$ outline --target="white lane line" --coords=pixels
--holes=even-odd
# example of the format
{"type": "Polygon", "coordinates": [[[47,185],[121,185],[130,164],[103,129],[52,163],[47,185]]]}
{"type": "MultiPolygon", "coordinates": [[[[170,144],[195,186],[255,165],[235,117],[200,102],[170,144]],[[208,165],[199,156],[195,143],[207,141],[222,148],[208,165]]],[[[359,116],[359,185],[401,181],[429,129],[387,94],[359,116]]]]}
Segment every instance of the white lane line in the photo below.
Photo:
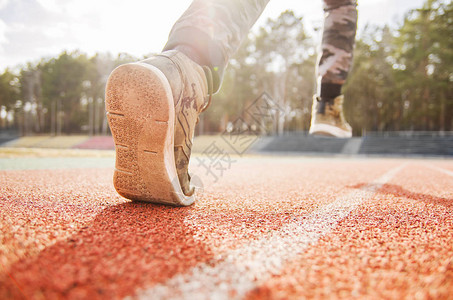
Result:
{"type": "Polygon", "coordinates": [[[426,166],[430,168],[441,172],[450,176],[453,176],[453,172],[442,168],[426,164],[426,166]]]}
{"type": "Polygon", "coordinates": [[[349,213],[374,195],[379,188],[393,178],[405,165],[392,169],[376,180],[360,189],[338,198],[333,202],[320,208],[308,215],[303,216],[262,239],[250,241],[248,245],[239,248],[226,253],[222,258],[213,262],[201,264],[182,274],[177,275],[165,282],[137,292],[136,297],[142,299],[241,299],[249,292],[274,275],[280,273],[285,264],[296,258],[310,246],[314,244],[321,238],[333,230],[349,213]]]}

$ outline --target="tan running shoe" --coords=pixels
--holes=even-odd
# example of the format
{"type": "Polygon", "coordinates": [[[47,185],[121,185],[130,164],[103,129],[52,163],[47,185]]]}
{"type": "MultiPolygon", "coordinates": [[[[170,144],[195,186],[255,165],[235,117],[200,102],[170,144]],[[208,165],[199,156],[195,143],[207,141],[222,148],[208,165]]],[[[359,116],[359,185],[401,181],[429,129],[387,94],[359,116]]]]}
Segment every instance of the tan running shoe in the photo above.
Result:
{"type": "Polygon", "coordinates": [[[352,129],[345,119],[343,112],[343,106],[344,96],[341,95],[333,99],[331,103],[327,101],[323,101],[318,97],[314,97],[312,109],[312,116],[309,134],[331,136],[342,138],[348,138],[352,137],[352,129]]]}
{"type": "Polygon", "coordinates": [[[106,107],[109,123],[116,146],[116,163],[114,175],[114,185],[119,194],[131,200],[186,206],[195,202],[194,189],[190,184],[190,177],[188,173],[188,167],[195,127],[200,113],[206,109],[209,104],[212,91],[212,78],[208,68],[201,67],[179,51],[171,50],[143,61],[122,65],[117,68],[111,73],[106,86],[106,107]]]}

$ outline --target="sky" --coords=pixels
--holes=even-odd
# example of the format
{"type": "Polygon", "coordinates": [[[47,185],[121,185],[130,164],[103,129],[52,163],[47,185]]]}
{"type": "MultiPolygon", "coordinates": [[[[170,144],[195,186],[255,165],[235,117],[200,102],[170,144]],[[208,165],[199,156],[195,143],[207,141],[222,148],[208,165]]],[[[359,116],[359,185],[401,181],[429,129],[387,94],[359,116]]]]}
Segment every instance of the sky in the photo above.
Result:
{"type": "MultiPolygon", "coordinates": [[[[104,53],[109,52],[114,55],[124,52],[140,57],[147,54],[159,52],[165,44],[173,24],[190,4],[192,0],[168,0],[164,1],[150,0],[0,0],[0,72],[5,69],[36,62],[42,58],[55,57],[64,50],[72,51],[77,49],[90,55],[100,52],[104,53]]],[[[400,24],[405,13],[411,9],[421,7],[426,0],[359,0],[359,32],[368,24],[382,25],[386,24],[395,25],[400,24]]],[[[291,9],[298,15],[304,16],[307,28],[322,25],[322,0],[272,0],[254,26],[257,27],[263,24],[268,17],[275,18],[284,10],[291,9]]]]}

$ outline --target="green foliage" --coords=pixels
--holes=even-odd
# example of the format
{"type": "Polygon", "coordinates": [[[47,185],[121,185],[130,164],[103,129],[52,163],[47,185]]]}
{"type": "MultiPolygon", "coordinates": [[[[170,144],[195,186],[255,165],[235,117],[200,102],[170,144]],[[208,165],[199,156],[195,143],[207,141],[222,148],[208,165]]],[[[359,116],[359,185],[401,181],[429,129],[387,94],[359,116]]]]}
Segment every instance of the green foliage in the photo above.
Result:
{"type": "Polygon", "coordinates": [[[0,76],[0,107],[3,106],[9,109],[13,108],[16,102],[19,98],[18,77],[7,69],[0,76]]]}
{"type": "Polygon", "coordinates": [[[247,121],[252,121],[245,111],[263,91],[269,93],[280,108],[287,109],[284,120],[266,129],[266,133],[275,133],[284,129],[290,130],[299,129],[308,129],[309,123],[309,115],[315,80],[314,72],[315,66],[315,46],[305,31],[301,17],[297,16],[291,11],[285,11],[276,19],[268,19],[264,26],[251,33],[231,60],[225,76],[221,91],[215,96],[210,110],[206,114],[210,125],[221,119],[220,125],[217,130],[225,130],[226,122],[234,122],[236,118],[240,117],[247,121]]]}
{"type": "Polygon", "coordinates": [[[368,28],[357,42],[355,54],[354,68],[345,87],[346,102],[345,106],[347,119],[351,122],[357,135],[362,131],[421,130],[452,130],[453,98],[453,49],[452,45],[453,27],[453,6],[452,2],[438,0],[427,0],[421,9],[413,10],[407,14],[401,27],[394,32],[388,28],[368,28]]]}
{"type": "MultiPolygon", "coordinates": [[[[418,130],[453,130],[453,2],[446,0],[427,0],[423,6],[408,13],[399,28],[379,27],[367,27],[357,39],[353,67],[343,91],[345,95],[345,116],[354,128],[354,134],[359,135],[367,131],[418,130]]],[[[201,116],[200,132],[217,132],[225,130],[227,124],[239,118],[250,121],[245,109],[265,90],[285,111],[285,118],[280,118],[262,133],[280,133],[284,130],[309,130],[312,99],[315,89],[316,44],[308,35],[303,25],[303,18],[285,10],[277,19],[268,19],[264,25],[251,33],[231,60],[225,74],[222,89],[214,97],[211,108],[201,116]]],[[[107,133],[103,100],[105,85],[109,73],[118,65],[138,60],[124,52],[116,57],[106,54],[97,54],[91,57],[79,52],[64,52],[54,59],[42,59],[37,65],[29,64],[16,73],[7,69],[0,76],[0,107],[14,113],[14,123],[24,134],[49,132],[57,134],[64,133],[88,132],[92,134],[107,133]]],[[[5,127],[5,120],[0,125],[5,127]]]]}
{"type": "Polygon", "coordinates": [[[117,65],[137,60],[136,58],[126,54],[120,54],[117,58],[113,58],[109,55],[97,54],[91,57],[77,51],[69,53],[65,51],[56,58],[43,59],[36,65],[29,64],[20,70],[19,76],[14,74],[7,70],[0,76],[0,106],[6,107],[8,111],[14,111],[16,127],[24,134],[39,133],[65,134],[78,133],[86,131],[92,134],[106,133],[107,126],[105,118],[104,101],[105,84],[109,74],[117,65]]]}

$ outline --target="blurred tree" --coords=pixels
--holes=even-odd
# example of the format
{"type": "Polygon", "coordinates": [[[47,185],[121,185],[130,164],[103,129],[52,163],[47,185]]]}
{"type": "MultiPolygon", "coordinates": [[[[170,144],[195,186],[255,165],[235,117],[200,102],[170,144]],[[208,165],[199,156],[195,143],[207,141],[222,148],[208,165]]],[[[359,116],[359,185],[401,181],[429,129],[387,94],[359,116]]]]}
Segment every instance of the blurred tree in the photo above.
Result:
{"type": "Polygon", "coordinates": [[[105,114],[104,96],[105,86],[108,76],[115,66],[115,60],[109,55],[98,54],[89,59],[86,71],[86,78],[82,85],[83,85],[83,89],[82,98],[86,106],[86,110],[88,117],[88,123],[87,125],[89,134],[92,135],[106,134],[107,128],[107,124],[105,114]]]}
{"type": "Polygon", "coordinates": [[[53,134],[89,132],[91,134],[107,133],[108,127],[105,116],[104,101],[104,93],[106,80],[113,68],[121,64],[138,60],[134,57],[126,54],[120,54],[115,58],[108,54],[97,54],[90,58],[85,54],[76,51],[69,53],[65,51],[56,58],[43,59],[36,65],[28,64],[20,70],[20,74],[16,76],[7,70],[0,76],[0,106],[16,108],[15,118],[16,126],[25,134],[48,132],[53,134]]]}
{"type": "Polygon", "coordinates": [[[234,121],[236,117],[248,118],[245,111],[263,91],[269,93],[272,97],[285,112],[279,120],[277,116],[276,123],[270,128],[266,128],[266,133],[281,133],[285,127],[289,129],[302,129],[307,122],[297,122],[297,119],[303,119],[310,107],[314,86],[315,48],[311,39],[306,34],[301,17],[296,16],[292,11],[285,11],[276,19],[269,19],[256,33],[251,32],[238,51],[231,60],[226,72],[221,91],[215,96],[212,107],[206,113],[208,120],[221,120],[221,129],[224,131],[227,121],[234,121]]]}
{"type": "Polygon", "coordinates": [[[406,16],[402,25],[396,32],[387,27],[380,28],[368,27],[357,42],[355,51],[354,66],[344,90],[346,98],[345,107],[346,116],[354,129],[354,134],[359,134],[363,131],[422,130],[452,130],[453,96],[452,92],[453,70],[453,54],[452,39],[447,37],[453,36],[453,23],[452,2],[438,0],[427,0],[423,8],[410,11],[406,16]]]}
{"type": "Polygon", "coordinates": [[[9,109],[14,107],[17,100],[19,100],[18,77],[14,74],[7,68],[0,76],[0,106],[3,106],[9,109]]]}
{"type": "MultiPolygon", "coordinates": [[[[398,29],[368,26],[357,40],[353,68],[344,87],[346,116],[353,127],[355,136],[367,131],[417,130],[453,130],[453,2],[446,0],[427,0],[422,7],[408,13],[398,29]]],[[[198,133],[224,131],[229,123],[240,117],[248,123],[253,123],[245,111],[262,92],[267,92],[285,112],[284,117],[274,120],[262,133],[280,133],[284,130],[309,130],[312,99],[315,89],[316,43],[306,33],[301,17],[290,11],[285,11],[277,19],[268,19],[263,26],[251,32],[231,61],[225,73],[222,89],[215,95],[210,109],[202,115],[198,133]]],[[[97,54],[91,57],[76,51],[71,53],[65,52],[53,59],[43,59],[36,65],[28,64],[16,74],[7,69],[0,76],[0,108],[2,115],[15,110],[14,121],[23,133],[34,132],[106,134],[108,129],[104,109],[104,88],[109,74],[116,66],[137,60],[137,58],[122,52],[116,58],[108,54],[97,54]]]]}
{"type": "Polygon", "coordinates": [[[453,49],[452,45],[453,27],[452,1],[427,0],[421,9],[412,10],[406,17],[402,26],[398,31],[395,41],[396,50],[394,55],[396,63],[395,68],[398,80],[401,85],[404,101],[405,113],[403,119],[404,126],[410,130],[452,130],[451,122],[453,105],[452,83],[453,79],[453,49]]]}
{"type": "Polygon", "coordinates": [[[355,135],[359,135],[363,132],[370,131],[374,131],[393,130],[392,126],[400,117],[400,104],[394,99],[398,99],[398,93],[395,89],[395,81],[393,69],[389,59],[393,49],[392,43],[393,37],[389,28],[366,27],[362,38],[357,41],[354,53],[354,57],[353,68],[344,87],[345,99],[345,116],[352,126],[355,135]]]}
{"type": "Polygon", "coordinates": [[[45,114],[47,111],[42,102],[41,79],[41,70],[29,63],[26,67],[21,70],[19,79],[20,85],[20,91],[22,102],[21,112],[23,119],[21,125],[23,122],[23,130],[21,130],[22,134],[27,135],[32,132],[39,133],[43,132],[45,125],[45,114]]]}
{"type": "Polygon", "coordinates": [[[312,97],[315,77],[314,73],[315,47],[313,42],[308,36],[305,30],[302,17],[295,15],[293,11],[284,11],[276,20],[270,19],[260,28],[255,38],[256,51],[253,53],[257,62],[265,70],[258,73],[265,75],[260,79],[264,90],[268,92],[284,111],[284,115],[277,115],[277,123],[274,129],[274,133],[282,134],[286,124],[296,117],[298,111],[304,112],[304,108],[311,108],[312,97]],[[311,59],[312,63],[305,63],[311,59]]]}
{"type": "MultiPolygon", "coordinates": [[[[16,102],[20,99],[19,82],[18,76],[17,76],[8,69],[6,69],[0,76],[0,110],[1,116],[0,125],[2,129],[10,126],[8,119],[7,121],[8,114],[12,114],[15,108],[16,102]]],[[[16,117],[14,122],[17,122],[16,117]]]]}
{"type": "Polygon", "coordinates": [[[63,132],[67,134],[76,132],[80,132],[80,128],[81,124],[87,123],[88,115],[80,113],[83,102],[83,91],[88,88],[87,83],[89,78],[90,62],[86,55],[75,52],[71,53],[63,52],[58,58],[43,62],[38,66],[42,73],[42,91],[43,101],[51,110],[55,117],[54,118],[51,126],[51,130],[58,135],[63,132]]]}

